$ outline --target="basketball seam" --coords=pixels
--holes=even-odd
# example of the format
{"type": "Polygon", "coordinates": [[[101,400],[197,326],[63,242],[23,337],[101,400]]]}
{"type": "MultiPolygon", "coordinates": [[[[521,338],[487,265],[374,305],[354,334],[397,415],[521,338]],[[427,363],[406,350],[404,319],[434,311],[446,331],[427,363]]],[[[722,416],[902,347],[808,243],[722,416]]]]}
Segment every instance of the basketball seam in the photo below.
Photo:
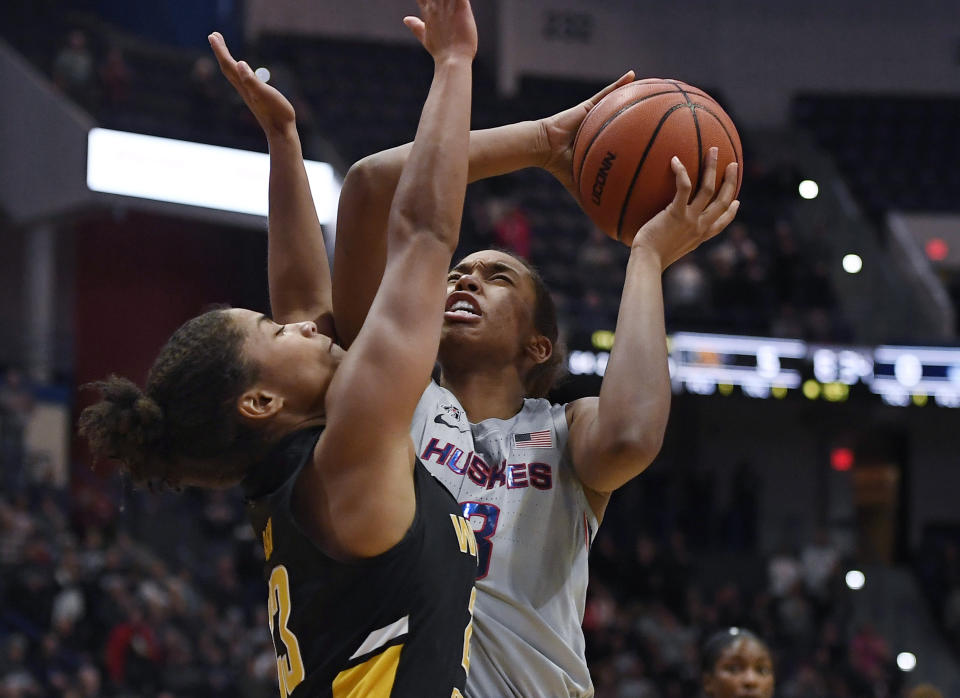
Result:
{"type": "Polygon", "coordinates": [[[696,186],[688,199],[688,203],[696,196],[703,183],[703,156],[702,147],[703,149],[702,136],[699,121],[697,117],[697,111],[696,106],[687,93],[680,85],[677,85],[677,89],[683,96],[689,106],[693,120],[697,138],[697,150],[698,154],[697,163],[698,170],[696,186]]]}
{"type": "MultiPolygon", "coordinates": [[[[735,159],[738,164],[742,164],[742,153],[737,151],[737,147],[725,123],[718,115],[708,108],[702,105],[695,105],[712,116],[716,120],[723,130],[729,141],[732,149],[734,153],[735,159]]],[[[728,119],[731,118],[727,114],[728,119]]]]}
{"type": "Polygon", "coordinates": [[[624,199],[617,225],[617,239],[622,241],[622,227],[626,212],[629,205],[633,188],[645,161],[656,138],[663,125],[670,115],[679,109],[688,106],[685,104],[676,104],[669,109],[661,118],[653,132],[641,157],[626,193],[624,199]]]}
{"type": "Polygon", "coordinates": [[[668,81],[668,83],[676,87],[678,92],[682,93],[686,97],[690,94],[705,98],[711,101],[716,101],[708,94],[698,88],[695,88],[691,86],[683,87],[684,83],[677,81],[668,81]]]}
{"type": "MultiPolygon", "coordinates": [[[[591,149],[599,136],[605,129],[615,118],[629,109],[649,99],[660,96],[674,93],[678,90],[666,90],[666,91],[648,95],[642,97],[621,107],[607,118],[601,125],[586,146],[579,166],[577,169],[575,180],[578,190],[586,160],[591,149]]],[[[578,133],[573,145],[574,153],[576,150],[576,146],[580,131],[578,128],[578,133]]],[[[585,118],[589,118],[590,114],[589,112],[585,118]]]]}

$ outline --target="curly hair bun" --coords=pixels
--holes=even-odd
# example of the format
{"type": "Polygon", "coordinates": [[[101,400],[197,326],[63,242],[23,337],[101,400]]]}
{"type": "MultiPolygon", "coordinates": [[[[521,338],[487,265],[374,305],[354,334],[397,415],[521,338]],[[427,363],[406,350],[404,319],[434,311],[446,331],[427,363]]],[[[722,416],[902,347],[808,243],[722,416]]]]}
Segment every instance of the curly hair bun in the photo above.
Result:
{"type": "Polygon", "coordinates": [[[88,439],[94,457],[118,460],[125,464],[133,477],[137,479],[147,461],[161,454],[164,434],[164,413],[160,406],[135,384],[127,379],[112,375],[105,380],[83,386],[99,389],[102,400],[83,410],[79,422],[79,432],[88,439]]]}

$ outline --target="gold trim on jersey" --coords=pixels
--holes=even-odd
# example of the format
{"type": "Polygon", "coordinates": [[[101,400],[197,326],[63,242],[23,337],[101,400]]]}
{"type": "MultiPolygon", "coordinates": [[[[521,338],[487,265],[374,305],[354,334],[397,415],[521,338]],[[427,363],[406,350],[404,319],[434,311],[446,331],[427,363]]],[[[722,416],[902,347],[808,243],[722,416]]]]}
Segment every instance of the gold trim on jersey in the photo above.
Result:
{"type": "Polygon", "coordinates": [[[262,535],[262,541],[266,560],[269,561],[273,552],[273,541],[272,520],[271,516],[267,521],[265,528],[262,535]]]}
{"type": "Polygon", "coordinates": [[[333,698],[359,698],[369,696],[389,696],[393,687],[403,645],[392,645],[379,654],[355,666],[340,672],[334,680],[332,686],[332,692],[333,698]]]}

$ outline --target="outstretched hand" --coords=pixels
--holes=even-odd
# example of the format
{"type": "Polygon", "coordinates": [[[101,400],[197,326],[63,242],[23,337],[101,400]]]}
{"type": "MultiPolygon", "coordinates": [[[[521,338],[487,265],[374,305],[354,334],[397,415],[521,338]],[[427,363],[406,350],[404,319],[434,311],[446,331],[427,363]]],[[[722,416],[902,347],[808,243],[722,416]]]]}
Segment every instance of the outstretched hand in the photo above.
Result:
{"type": "Polygon", "coordinates": [[[230,53],[220,32],[215,32],[207,37],[223,74],[239,94],[268,137],[275,134],[285,134],[296,127],[296,116],[292,104],[276,89],[258,78],[246,61],[236,61],[230,53]]]}
{"type": "Polygon", "coordinates": [[[421,17],[407,16],[403,22],[437,62],[447,57],[462,56],[473,59],[477,49],[477,29],[469,0],[418,0],[421,17]]]}
{"type": "Polygon", "coordinates": [[[552,116],[541,119],[538,123],[540,135],[539,149],[546,154],[542,166],[564,185],[573,196],[579,202],[579,195],[574,185],[572,175],[573,145],[576,134],[582,122],[591,109],[595,106],[608,94],[618,88],[635,80],[635,71],[631,70],[590,98],[579,104],[552,116]]]}
{"type": "Polygon", "coordinates": [[[644,248],[654,253],[660,260],[662,270],[722,231],[735,218],[740,202],[734,199],[737,182],[737,162],[731,162],[726,168],[720,190],[716,192],[718,148],[711,147],[706,158],[701,188],[690,202],[692,187],[689,175],[678,157],[673,157],[671,167],[675,175],[677,189],[674,199],[668,206],[640,228],[632,242],[632,248],[644,248]]]}

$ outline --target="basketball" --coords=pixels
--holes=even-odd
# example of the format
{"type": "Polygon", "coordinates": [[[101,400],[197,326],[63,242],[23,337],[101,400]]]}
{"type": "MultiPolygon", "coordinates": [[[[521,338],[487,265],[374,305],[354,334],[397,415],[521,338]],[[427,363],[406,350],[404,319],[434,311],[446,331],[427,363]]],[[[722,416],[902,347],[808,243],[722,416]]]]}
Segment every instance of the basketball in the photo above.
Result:
{"type": "MultiPolygon", "coordinates": [[[[714,99],[701,89],[677,80],[650,78],[624,85],[604,97],[588,114],[580,126],[573,145],[573,177],[582,207],[600,229],[613,238],[629,244],[639,228],[670,203],[676,193],[675,176],[670,166],[671,157],[678,156],[689,174],[693,188],[691,200],[702,186],[702,169],[709,147],[718,146],[717,188],[728,163],[743,163],[741,142],[733,121],[714,99]]],[[[737,193],[742,180],[742,165],[737,172],[737,193]]]]}

